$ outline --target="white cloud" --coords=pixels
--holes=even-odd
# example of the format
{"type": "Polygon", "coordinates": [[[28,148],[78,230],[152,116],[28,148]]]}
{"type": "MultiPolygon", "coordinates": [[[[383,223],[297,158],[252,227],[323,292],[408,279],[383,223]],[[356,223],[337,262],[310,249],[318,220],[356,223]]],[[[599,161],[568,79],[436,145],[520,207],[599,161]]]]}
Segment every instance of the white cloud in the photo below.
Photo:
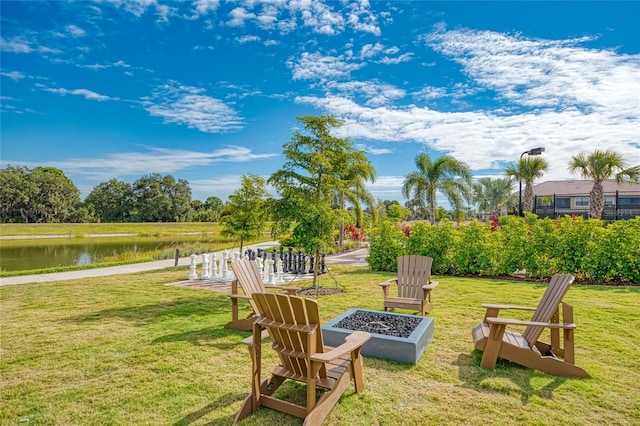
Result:
{"type": "Polygon", "coordinates": [[[245,0],[230,12],[226,24],[233,27],[243,27],[249,23],[253,23],[259,28],[265,30],[277,29],[283,34],[287,34],[301,27],[309,28],[312,32],[331,36],[342,33],[348,28],[356,32],[367,32],[376,35],[380,35],[380,31],[375,14],[371,11],[368,1],[349,3],[338,11],[334,10],[334,3],[317,0],[296,0],[286,1],[282,0],[266,1],[245,0]]]}
{"type": "Polygon", "coordinates": [[[364,82],[353,81],[347,82],[328,82],[325,86],[328,94],[334,92],[347,94],[350,98],[357,97],[363,97],[365,100],[364,104],[370,106],[375,106],[386,105],[394,101],[402,98],[406,96],[406,92],[392,85],[380,82],[376,80],[371,80],[364,82]]]}
{"type": "Polygon", "coordinates": [[[32,53],[33,49],[30,42],[21,37],[13,37],[10,41],[4,38],[0,38],[0,47],[3,52],[22,53],[32,53]]]}
{"type": "Polygon", "coordinates": [[[355,144],[356,149],[365,151],[369,154],[374,155],[378,155],[389,154],[393,152],[391,149],[387,148],[379,148],[373,147],[369,145],[363,144],[355,144]]]}
{"type": "Polygon", "coordinates": [[[115,100],[119,98],[114,98],[104,95],[98,93],[87,89],[76,89],[54,88],[43,88],[43,90],[48,92],[55,93],[62,95],[69,95],[82,96],[86,99],[100,101],[115,100]]]}
{"type": "Polygon", "coordinates": [[[25,75],[20,72],[16,71],[11,71],[13,72],[0,72],[0,75],[6,77],[10,78],[15,81],[18,81],[26,77],[25,76],[25,75]]]}
{"type": "Polygon", "coordinates": [[[501,97],[517,105],[534,108],[598,110],[602,113],[640,118],[640,55],[622,55],[610,50],[589,49],[580,47],[581,43],[592,40],[586,37],[568,40],[538,40],[486,31],[456,30],[429,34],[424,37],[425,42],[434,49],[461,64],[465,72],[480,85],[488,89],[497,91],[501,97]]]}
{"type": "Polygon", "coordinates": [[[260,37],[256,36],[248,35],[243,36],[238,38],[237,39],[240,44],[243,44],[251,42],[258,42],[261,40],[260,37]]]}
{"type": "Polygon", "coordinates": [[[143,99],[143,104],[148,112],[153,116],[162,117],[165,123],[183,124],[203,132],[214,133],[239,130],[243,127],[244,121],[235,110],[220,100],[206,95],[204,89],[181,85],[172,81],[156,89],[151,96],[143,99]]]}
{"type": "MultiPolygon", "coordinates": [[[[345,120],[345,125],[337,130],[337,135],[386,142],[416,142],[424,144],[439,152],[448,153],[467,162],[475,170],[483,170],[500,174],[508,163],[515,162],[523,151],[538,146],[545,146],[544,158],[551,164],[543,179],[565,179],[571,177],[567,170],[568,161],[577,153],[610,148],[623,152],[630,164],[640,164],[640,55],[622,55],[609,50],[588,49],[577,46],[586,39],[563,41],[532,40],[495,33],[458,30],[427,35],[424,40],[437,51],[461,64],[463,73],[469,77],[467,83],[454,85],[449,90],[439,87],[427,87],[411,94],[419,100],[432,100],[444,97],[468,103],[460,112],[413,106],[394,106],[389,102],[376,101],[376,90],[383,94],[384,83],[379,87],[361,82],[328,83],[324,86],[328,92],[324,97],[299,96],[297,102],[308,104],[345,120]],[[489,92],[507,100],[494,110],[474,105],[472,96],[489,92]]],[[[399,100],[402,91],[389,91],[399,100]]]]}
{"type": "Polygon", "coordinates": [[[379,43],[374,43],[376,44],[365,44],[361,49],[360,54],[360,58],[364,59],[369,58],[376,56],[385,49],[383,45],[379,43]]]}
{"type": "Polygon", "coordinates": [[[86,33],[85,30],[82,29],[75,25],[70,24],[72,25],[67,25],[65,29],[67,33],[73,37],[78,38],[84,37],[86,33]]]}
{"type": "Polygon", "coordinates": [[[196,0],[193,2],[194,10],[192,17],[194,19],[204,16],[212,12],[216,11],[219,6],[219,0],[196,0]]]}
{"type": "Polygon", "coordinates": [[[409,52],[407,52],[397,57],[384,57],[379,60],[380,63],[388,65],[401,63],[410,61],[413,58],[414,54],[409,52]]]}
{"type": "Polygon", "coordinates": [[[252,13],[248,12],[243,8],[239,7],[234,9],[228,14],[232,17],[226,24],[233,27],[241,27],[245,25],[245,21],[255,19],[256,15],[252,13]]]}
{"type": "Polygon", "coordinates": [[[345,78],[349,77],[350,72],[362,68],[364,63],[350,63],[345,55],[335,56],[325,56],[318,52],[314,53],[303,52],[298,61],[289,60],[287,64],[293,69],[293,80],[324,80],[345,78]]]}

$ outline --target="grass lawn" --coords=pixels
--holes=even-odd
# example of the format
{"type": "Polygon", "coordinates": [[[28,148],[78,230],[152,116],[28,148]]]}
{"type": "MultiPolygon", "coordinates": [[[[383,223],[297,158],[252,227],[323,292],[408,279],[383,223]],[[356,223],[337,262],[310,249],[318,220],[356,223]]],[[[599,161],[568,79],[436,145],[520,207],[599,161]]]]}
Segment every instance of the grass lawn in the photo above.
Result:
{"type": "MultiPolygon", "coordinates": [[[[0,287],[0,424],[77,425],[229,425],[250,389],[250,357],[241,340],[250,334],[222,328],[231,317],[230,303],[225,293],[164,285],[187,278],[188,269],[181,267],[148,273],[60,282],[0,287]]],[[[496,370],[480,369],[480,353],[474,352],[470,329],[483,317],[482,302],[505,303],[536,306],[545,285],[494,280],[439,277],[440,284],[434,292],[435,336],[416,366],[366,357],[364,366],[365,392],[356,395],[351,385],[326,419],[325,425],[537,425],[623,425],[640,424],[640,287],[573,286],[564,300],[575,307],[577,363],[593,376],[589,379],[561,379],[499,360],[496,370]]],[[[332,276],[322,275],[320,283],[324,287],[343,286],[348,292],[318,298],[324,322],[352,307],[382,309],[382,293],[377,284],[393,274],[370,272],[366,267],[332,267],[332,276]]],[[[246,425],[299,425],[301,420],[263,408],[241,424],[246,425]]],[[[304,398],[304,387],[291,386],[287,390],[304,398]]],[[[264,353],[270,363],[276,363],[274,352],[265,347],[264,353]]]]}

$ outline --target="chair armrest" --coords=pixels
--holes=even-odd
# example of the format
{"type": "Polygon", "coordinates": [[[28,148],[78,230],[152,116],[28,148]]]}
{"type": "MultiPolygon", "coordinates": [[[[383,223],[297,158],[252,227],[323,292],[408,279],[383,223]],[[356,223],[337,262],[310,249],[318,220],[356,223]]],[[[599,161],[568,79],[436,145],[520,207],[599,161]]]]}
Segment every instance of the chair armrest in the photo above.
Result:
{"type": "Polygon", "coordinates": [[[501,310],[504,309],[523,310],[534,311],[538,308],[536,307],[530,307],[513,305],[495,304],[482,304],[481,306],[485,308],[501,310]]]}
{"type": "Polygon", "coordinates": [[[439,282],[437,281],[431,281],[429,284],[425,285],[422,286],[422,289],[425,290],[432,290],[436,287],[438,286],[439,282]]]}
{"type": "Polygon", "coordinates": [[[380,286],[385,287],[389,286],[391,283],[396,282],[397,284],[397,278],[394,278],[387,280],[379,284],[380,286]]]}
{"type": "Polygon", "coordinates": [[[284,290],[294,290],[292,289],[298,290],[301,288],[299,287],[293,287],[283,286],[272,284],[264,284],[265,289],[284,290]]]}
{"type": "Polygon", "coordinates": [[[325,353],[318,353],[311,356],[311,360],[313,361],[326,363],[345,354],[349,353],[363,346],[371,337],[371,333],[360,331],[356,331],[345,337],[345,342],[339,346],[325,353]]]}
{"type": "Polygon", "coordinates": [[[251,298],[250,296],[242,294],[235,294],[231,293],[233,294],[227,294],[227,296],[233,299],[241,299],[250,300],[251,298]]]}
{"type": "Polygon", "coordinates": [[[484,320],[489,324],[502,324],[507,325],[530,326],[537,326],[549,328],[568,329],[576,329],[577,327],[575,323],[549,323],[545,322],[525,321],[514,319],[493,317],[489,317],[484,320]]]}
{"type": "MultiPolygon", "coordinates": [[[[242,340],[242,343],[246,345],[251,347],[254,346],[253,340],[253,336],[252,335],[242,340]]],[[[269,337],[268,332],[266,329],[261,331],[261,340],[263,340],[268,337],[269,337]]]]}

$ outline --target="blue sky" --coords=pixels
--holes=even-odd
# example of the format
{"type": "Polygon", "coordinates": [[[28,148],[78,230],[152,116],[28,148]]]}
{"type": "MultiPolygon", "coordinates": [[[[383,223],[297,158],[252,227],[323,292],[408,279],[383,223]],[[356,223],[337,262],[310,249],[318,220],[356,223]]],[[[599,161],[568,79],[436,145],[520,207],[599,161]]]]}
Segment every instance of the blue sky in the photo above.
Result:
{"type": "Polygon", "coordinates": [[[224,200],[239,187],[240,175],[251,173],[268,176],[283,164],[282,147],[300,127],[296,116],[332,114],[346,122],[335,134],[352,138],[357,147],[367,151],[379,178],[368,189],[378,199],[403,200],[400,189],[405,175],[415,170],[414,157],[424,151],[435,157],[448,153],[469,164],[475,176],[502,176],[505,167],[528,149],[543,145],[550,168],[543,180],[574,178],[567,172],[567,163],[576,153],[612,148],[624,153],[631,164],[640,164],[640,2],[537,2],[283,1],[237,1],[199,0],[183,2],[105,0],[92,2],[1,1],[1,127],[0,166],[53,166],[62,169],[80,190],[83,198],[98,184],[113,178],[130,182],[152,172],[189,180],[195,200],[214,195],[224,200]]]}

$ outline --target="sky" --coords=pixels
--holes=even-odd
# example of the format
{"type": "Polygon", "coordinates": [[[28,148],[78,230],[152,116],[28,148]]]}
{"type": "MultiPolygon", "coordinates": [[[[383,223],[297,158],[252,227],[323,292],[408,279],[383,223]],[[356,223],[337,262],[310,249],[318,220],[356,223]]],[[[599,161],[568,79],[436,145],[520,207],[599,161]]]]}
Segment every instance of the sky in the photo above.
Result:
{"type": "Polygon", "coordinates": [[[240,187],[240,176],[253,173],[267,178],[286,162],[281,146],[303,129],[296,117],[331,114],[345,122],[333,135],[352,139],[357,149],[365,150],[378,175],[367,188],[376,199],[405,201],[401,189],[405,175],[416,170],[414,159],[421,152],[436,158],[447,153],[469,165],[475,178],[504,176],[504,169],[531,148],[544,147],[549,169],[540,181],[578,178],[566,170],[572,156],[597,149],[614,149],[624,154],[630,165],[640,164],[640,1],[571,1],[567,2],[479,1],[343,1],[297,0],[245,1],[203,0],[168,2],[157,0],[47,1],[1,1],[0,57],[0,166],[56,167],[64,171],[79,189],[83,200],[98,184],[114,178],[129,183],[153,172],[189,181],[193,200],[216,196],[224,200],[240,187]]]}

